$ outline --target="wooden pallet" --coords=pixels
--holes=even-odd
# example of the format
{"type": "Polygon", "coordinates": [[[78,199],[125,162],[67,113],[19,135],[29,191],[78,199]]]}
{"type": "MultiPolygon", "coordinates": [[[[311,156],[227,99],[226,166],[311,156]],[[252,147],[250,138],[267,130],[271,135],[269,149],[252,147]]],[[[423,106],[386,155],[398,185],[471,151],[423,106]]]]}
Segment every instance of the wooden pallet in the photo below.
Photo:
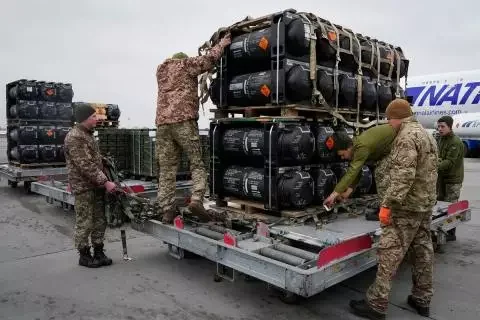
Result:
{"type": "Polygon", "coordinates": [[[37,168],[45,168],[58,167],[62,167],[66,166],[66,163],[64,162],[41,163],[21,163],[17,161],[10,161],[10,164],[20,168],[30,169],[37,168]]]}
{"type": "Polygon", "coordinates": [[[314,212],[318,208],[314,206],[310,206],[306,209],[290,210],[281,210],[279,213],[277,212],[270,211],[264,208],[264,204],[262,203],[245,200],[238,199],[230,197],[223,198],[226,203],[227,203],[226,207],[222,207],[227,210],[232,211],[238,214],[244,214],[250,216],[250,217],[255,216],[261,220],[265,220],[278,219],[279,215],[284,218],[300,218],[310,214],[314,212]]]}
{"type": "MultiPolygon", "coordinates": [[[[315,118],[328,116],[329,118],[333,117],[330,112],[335,110],[334,108],[330,109],[323,107],[313,107],[305,105],[291,104],[292,105],[276,106],[261,106],[239,107],[232,106],[225,109],[210,109],[210,112],[214,113],[214,119],[224,118],[228,118],[231,114],[233,118],[236,115],[241,115],[244,117],[258,117],[262,116],[281,117],[287,117],[294,118],[292,117],[307,118],[315,118]]],[[[340,114],[348,121],[356,121],[357,113],[356,109],[339,107],[337,112],[340,114]]],[[[376,112],[372,111],[361,111],[360,119],[368,117],[372,119],[376,119],[376,112]]],[[[384,113],[380,113],[380,118],[384,117],[384,113]]]]}
{"type": "Polygon", "coordinates": [[[96,126],[99,127],[107,128],[112,127],[118,127],[119,125],[119,121],[114,121],[102,120],[98,120],[96,126]]]}

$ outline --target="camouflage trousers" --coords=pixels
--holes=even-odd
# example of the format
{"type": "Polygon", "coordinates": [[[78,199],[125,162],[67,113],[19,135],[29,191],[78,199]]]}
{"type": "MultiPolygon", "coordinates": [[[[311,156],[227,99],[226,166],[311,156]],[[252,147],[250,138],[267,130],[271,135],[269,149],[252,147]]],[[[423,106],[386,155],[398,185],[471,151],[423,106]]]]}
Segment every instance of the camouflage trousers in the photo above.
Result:
{"type": "Polygon", "coordinates": [[[378,247],[378,267],[375,281],[368,289],[366,295],[367,301],[372,308],[377,311],[382,313],[386,313],[394,275],[405,256],[409,256],[412,264],[412,276],[413,282],[412,295],[416,302],[423,306],[429,306],[433,293],[433,247],[430,230],[431,216],[431,211],[427,212],[415,212],[392,210],[392,224],[382,227],[382,232],[378,247]]]}
{"type": "Polygon", "coordinates": [[[76,216],[75,231],[75,246],[79,249],[89,245],[89,236],[92,245],[102,244],[104,241],[104,236],[107,224],[105,214],[105,190],[101,189],[97,189],[95,190],[90,190],[81,194],[75,195],[75,212],[76,216]]]}
{"type": "Polygon", "coordinates": [[[439,178],[439,182],[437,186],[437,200],[441,201],[452,202],[456,202],[460,198],[460,194],[462,186],[462,184],[443,184],[439,178]]]}
{"type": "Polygon", "coordinates": [[[207,174],[202,157],[198,125],[195,120],[190,120],[184,122],[172,124],[161,125],[157,127],[156,144],[156,159],[158,164],[159,174],[159,186],[157,198],[157,203],[163,211],[171,210],[175,204],[176,180],[177,169],[180,162],[182,149],[190,160],[190,169],[192,177],[192,195],[191,200],[203,201],[204,195],[206,191],[207,178],[207,174]]]}

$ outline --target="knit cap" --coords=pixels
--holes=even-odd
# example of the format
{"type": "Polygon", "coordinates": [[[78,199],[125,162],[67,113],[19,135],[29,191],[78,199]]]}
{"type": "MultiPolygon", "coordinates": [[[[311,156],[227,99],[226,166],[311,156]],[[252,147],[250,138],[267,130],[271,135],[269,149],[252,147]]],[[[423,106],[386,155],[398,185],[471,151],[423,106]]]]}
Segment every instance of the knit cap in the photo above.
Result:
{"type": "Polygon", "coordinates": [[[413,115],[409,102],[404,99],[398,98],[390,102],[386,109],[386,115],[388,119],[403,119],[409,117],[413,115]]]}

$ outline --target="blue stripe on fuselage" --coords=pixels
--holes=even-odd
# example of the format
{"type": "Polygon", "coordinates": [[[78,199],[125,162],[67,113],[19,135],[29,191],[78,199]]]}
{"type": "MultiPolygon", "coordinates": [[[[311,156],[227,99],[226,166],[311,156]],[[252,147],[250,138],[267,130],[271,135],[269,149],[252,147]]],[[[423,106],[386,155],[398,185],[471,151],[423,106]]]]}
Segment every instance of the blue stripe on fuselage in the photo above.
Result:
{"type": "Polygon", "coordinates": [[[412,98],[412,103],[414,106],[416,102],[422,92],[426,87],[427,86],[420,86],[416,87],[408,87],[406,90],[406,96],[411,96],[412,98]]]}
{"type": "Polygon", "coordinates": [[[413,105],[418,107],[441,106],[446,102],[450,102],[452,106],[458,105],[459,106],[467,104],[468,100],[472,99],[470,103],[475,105],[480,103],[480,92],[475,90],[480,87],[480,82],[476,81],[452,84],[449,85],[445,84],[436,84],[425,86],[408,87],[405,94],[410,97],[411,97],[413,105]],[[466,89],[462,94],[462,89],[466,89]]]}

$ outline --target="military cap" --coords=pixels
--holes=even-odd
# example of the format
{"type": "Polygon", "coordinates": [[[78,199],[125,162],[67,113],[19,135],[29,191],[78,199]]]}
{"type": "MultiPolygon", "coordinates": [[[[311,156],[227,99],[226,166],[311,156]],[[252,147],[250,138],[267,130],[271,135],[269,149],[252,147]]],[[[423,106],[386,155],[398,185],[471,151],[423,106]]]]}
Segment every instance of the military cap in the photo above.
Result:
{"type": "Polygon", "coordinates": [[[90,116],[96,112],[96,111],[90,104],[86,103],[80,103],[75,103],[74,114],[75,120],[78,124],[84,121],[90,117],[90,116]]]}
{"type": "Polygon", "coordinates": [[[386,115],[388,119],[403,119],[409,117],[413,115],[409,102],[404,99],[398,98],[390,102],[386,109],[386,115]]]}
{"type": "Polygon", "coordinates": [[[179,52],[175,53],[172,57],[174,59],[183,59],[188,58],[188,55],[183,52],[179,52]]]}

